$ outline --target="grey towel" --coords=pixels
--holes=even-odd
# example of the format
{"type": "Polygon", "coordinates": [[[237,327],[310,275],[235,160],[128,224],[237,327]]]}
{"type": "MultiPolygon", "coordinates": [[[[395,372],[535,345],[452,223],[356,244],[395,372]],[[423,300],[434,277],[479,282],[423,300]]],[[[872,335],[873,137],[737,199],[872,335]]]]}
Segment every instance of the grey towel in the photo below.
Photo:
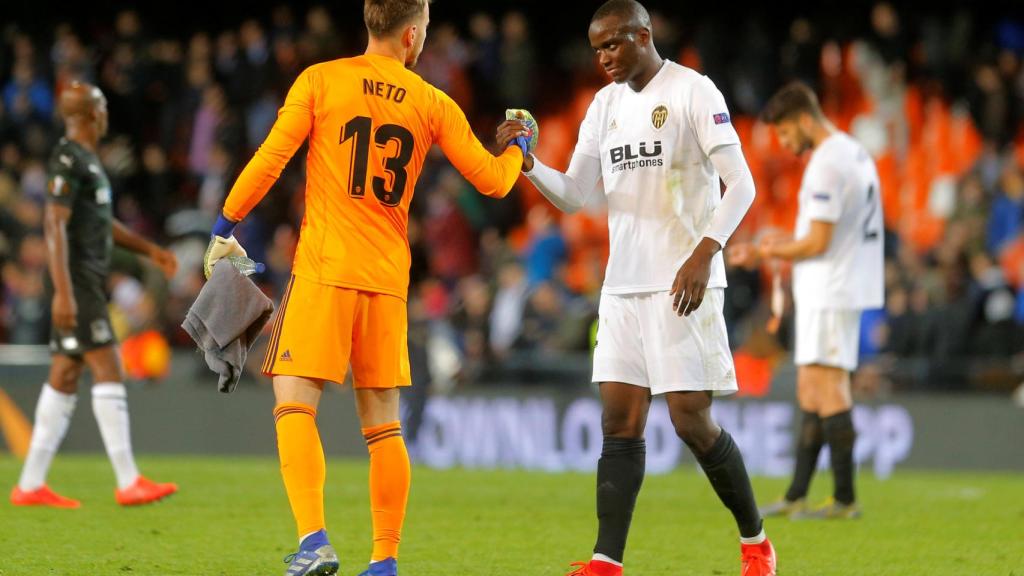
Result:
{"type": "Polygon", "coordinates": [[[204,353],[207,366],[219,375],[218,386],[220,392],[229,393],[233,391],[240,377],[248,351],[273,313],[273,302],[250,280],[225,259],[217,263],[210,278],[187,313],[182,326],[204,353]]]}

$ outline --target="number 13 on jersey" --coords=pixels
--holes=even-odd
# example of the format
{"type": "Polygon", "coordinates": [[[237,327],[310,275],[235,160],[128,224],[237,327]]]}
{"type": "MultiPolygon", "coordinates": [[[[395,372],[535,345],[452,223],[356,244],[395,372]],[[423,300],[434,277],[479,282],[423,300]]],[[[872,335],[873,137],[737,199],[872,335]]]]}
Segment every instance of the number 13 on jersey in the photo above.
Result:
{"type": "Polygon", "coordinates": [[[371,135],[375,145],[383,151],[393,140],[396,144],[396,149],[393,155],[384,157],[383,162],[385,177],[373,176],[371,184],[374,196],[383,204],[390,207],[399,205],[403,197],[408,178],[406,168],[413,155],[414,147],[413,135],[407,128],[394,124],[383,124],[374,129],[372,118],[364,116],[355,116],[342,129],[339,143],[343,144],[349,140],[353,141],[349,166],[349,176],[348,191],[351,197],[362,199],[365,194],[371,135]]]}

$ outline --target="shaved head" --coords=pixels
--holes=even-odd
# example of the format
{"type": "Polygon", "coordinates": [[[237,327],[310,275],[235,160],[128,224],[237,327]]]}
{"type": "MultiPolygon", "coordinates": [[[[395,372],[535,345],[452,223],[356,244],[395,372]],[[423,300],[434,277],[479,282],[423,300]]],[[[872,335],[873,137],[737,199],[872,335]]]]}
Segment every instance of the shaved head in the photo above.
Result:
{"type": "Polygon", "coordinates": [[[617,83],[627,83],[636,91],[640,90],[664,64],[653,43],[651,19],[646,9],[636,0],[609,0],[599,7],[592,18],[588,32],[591,47],[595,50],[599,63],[612,80],[617,83]]]}
{"type": "Polygon", "coordinates": [[[78,81],[74,81],[61,92],[59,104],[60,113],[66,119],[73,116],[82,115],[91,116],[101,103],[105,104],[105,98],[101,90],[97,87],[88,83],[78,81]]]}
{"type": "Polygon", "coordinates": [[[640,3],[635,0],[609,0],[599,7],[592,17],[592,23],[608,17],[613,16],[620,20],[620,23],[631,28],[644,28],[650,31],[652,28],[651,20],[648,12],[640,3]]]}
{"type": "Polygon", "coordinates": [[[59,110],[69,131],[79,131],[86,130],[94,134],[96,139],[105,135],[108,127],[107,102],[105,97],[99,88],[89,83],[78,81],[74,81],[61,92],[59,100],[59,110]]]}

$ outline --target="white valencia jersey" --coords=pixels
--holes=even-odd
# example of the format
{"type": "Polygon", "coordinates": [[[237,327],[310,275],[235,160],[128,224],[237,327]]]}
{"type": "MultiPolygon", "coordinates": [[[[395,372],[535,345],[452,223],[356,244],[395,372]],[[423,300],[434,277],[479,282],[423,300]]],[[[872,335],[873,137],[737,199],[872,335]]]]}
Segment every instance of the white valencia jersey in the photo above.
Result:
{"type": "Polygon", "coordinates": [[[795,237],[802,238],[808,234],[813,220],[834,223],[832,238],[827,250],[820,256],[795,263],[793,269],[793,290],[795,304],[800,307],[822,309],[862,309],[881,308],[884,304],[884,226],[878,174],[873,159],[862,145],[845,133],[837,132],[823,141],[814,151],[804,173],[800,191],[795,237]]]}
{"type": "MultiPolygon", "coordinates": [[[[597,93],[581,126],[575,153],[600,159],[604,191],[607,197],[611,249],[602,292],[609,294],[628,294],[670,291],[677,272],[704,235],[721,200],[720,179],[708,156],[716,147],[740,144],[722,96],[710,79],[693,70],[666,60],[661,69],[640,92],[635,92],[626,84],[610,84],[597,93]]],[[[723,288],[727,284],[721,252],[713,258],[708,288],[723,288]]]]}

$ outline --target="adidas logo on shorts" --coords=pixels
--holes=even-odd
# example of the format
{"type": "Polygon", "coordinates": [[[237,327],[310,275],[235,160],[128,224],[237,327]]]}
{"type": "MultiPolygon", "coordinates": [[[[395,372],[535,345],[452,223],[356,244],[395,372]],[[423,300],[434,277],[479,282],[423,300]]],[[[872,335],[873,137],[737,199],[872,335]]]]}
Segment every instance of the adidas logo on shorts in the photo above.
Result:
{"type": "Polygon", "coordinates": [[[286,349],[284,353],[280,356],[280,360],[283,361],[292,361],[292,357],[289,350],[286,349]]]}

